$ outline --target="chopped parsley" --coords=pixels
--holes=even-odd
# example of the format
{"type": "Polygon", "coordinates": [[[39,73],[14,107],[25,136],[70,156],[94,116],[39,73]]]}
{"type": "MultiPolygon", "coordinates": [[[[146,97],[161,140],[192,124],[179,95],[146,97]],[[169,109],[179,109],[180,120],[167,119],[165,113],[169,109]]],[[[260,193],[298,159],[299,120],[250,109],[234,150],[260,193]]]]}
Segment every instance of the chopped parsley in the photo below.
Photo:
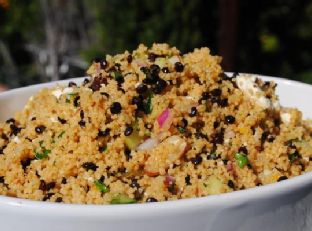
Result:
{"type": "Polygon", "coordinates": [[[109,192],[109,188],[102,182],[98,180],[97,179],[94,183],[97,188],[100,192],[105,193],[109,192]]]}
{"type": "Polygon", "coordinates": [[[147,98],[144,102],[144,106],[143,104],[145,114],[149,114],[151,113],[153,108],[152,107],[152,101],[153,95],[154,94],[150,93],[147,98]]]}
{"type": "Polygon", "coordinates": [[[62,138],[62,137],[65,133],[65,131],[62,131],[58,136],[58,138],[62,138]]]}
{"type": "Polygon", "coordinates": [[[114,196],[110,202],[110,204],[129,204],[136,203],[136,200],[128,197],[127,195],[123,194],[119,194],[115,196],[114,196]]]}
{"type": "Polygon", "coordinates": [[[43,146],[43,140],[39,142],[40,148],[39,152],[38,150],[35,150],[35,155],[36,159],[44,159],[48,157],[48,156],[51,152],[51,150],[47,149],[43,146]]]}

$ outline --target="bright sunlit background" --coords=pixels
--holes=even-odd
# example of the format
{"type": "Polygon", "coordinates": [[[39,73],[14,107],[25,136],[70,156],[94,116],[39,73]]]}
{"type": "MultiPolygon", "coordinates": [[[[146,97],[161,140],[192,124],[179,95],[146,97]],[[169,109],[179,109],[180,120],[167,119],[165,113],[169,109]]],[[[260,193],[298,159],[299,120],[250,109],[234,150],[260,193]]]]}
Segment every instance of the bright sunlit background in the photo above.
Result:
{"type": "Polygon", "coordinates": [[[312,0],[281,0],[259,1],[233,0],[189,0],[56,0],[0,0],[0,91],[6,89],[42,82],[79,76],[83,76],[87,68],[94,56],[101,56],[134,49],[140,42],[150,45],[154,42],[165,42],[175,46],[184,52],[192,51],[196,47],[207,46],[211,49],[213,54],[223,55],[223,66],[226,71],[235,71],[255,73],[284,77],[301,81],[312,83],[312,0]]]}

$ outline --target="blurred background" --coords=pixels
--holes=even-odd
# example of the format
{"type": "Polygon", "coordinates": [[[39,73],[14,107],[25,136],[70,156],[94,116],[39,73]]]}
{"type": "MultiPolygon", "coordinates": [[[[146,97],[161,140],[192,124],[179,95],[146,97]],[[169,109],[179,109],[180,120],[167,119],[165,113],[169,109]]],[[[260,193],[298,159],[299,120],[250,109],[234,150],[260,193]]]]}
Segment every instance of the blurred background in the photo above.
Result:
{"type": "Polygon", "coordinates": [[[94,57],[135,49],[140,42],[150,45],[154,42],[165,42],[175,46],[183,52],[192,51],[195,47],[208,46],[214,54],[223,55],[223,68],[227,71],[234,71],[256,73],[276,76],[280,76],[305,82],[312,83],[312,0],[281,0],[259,1],[235,0],[189,0],[56,0],[0,0],[0,90],[8,89],[36,83],[68,78],[85,75],[85,71],[94,57]]]}

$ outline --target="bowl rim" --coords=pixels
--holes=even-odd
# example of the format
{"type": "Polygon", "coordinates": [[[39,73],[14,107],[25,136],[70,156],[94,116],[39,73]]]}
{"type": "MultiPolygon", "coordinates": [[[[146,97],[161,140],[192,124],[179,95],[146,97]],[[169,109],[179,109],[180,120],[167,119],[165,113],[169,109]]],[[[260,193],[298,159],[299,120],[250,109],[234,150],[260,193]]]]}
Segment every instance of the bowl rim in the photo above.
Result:
{"type": "MultiPolygon", "coordinates": [[[[139,216],[154,216],[157,214],[168,214],[174,211],[177,213],[187,213],[208,207],[213,208],[223,206],[227,207],[252,201],[256,199],[262,199],[286,193],[305,186],[312,183],[312,172],[308,172],[301,175],[279,182],[252,188],[216,195],[212,195],[204,197],[183,199],[168,201],[153,203],[127,204],[119,205],[106,205],[84,204],[70,204],[50,202],[45,202],[11,197],[0,195],[0,208],[10,209],[16,211],[29,211],[38,215],[42,215],[46,214],[60,216],[91,217],[95,218],[97,217],[113,219],[128,218],[139,216]],[[118,213],[118,218],[115,217],[118,213]]],[[[49,87],[53,84],[62,84],[71,81],[81,81],[86,77],[80,77],[70,79],[39,84],[29,86],[15,89],[0,93],[0,97],[9,96],[21,90],[25,90],[31,88],[36,88],[40,89],[44,87],[49,87]]],[[[271,80],[288,85],[296,85],[299,87],[307,87],[312,89],[312,85],[282,78],[269,76],[258,74],[250,74],[258,76],[266,80],[271,80]]],[[[231,74],[229,71],[225,73],[231,74]]]]}

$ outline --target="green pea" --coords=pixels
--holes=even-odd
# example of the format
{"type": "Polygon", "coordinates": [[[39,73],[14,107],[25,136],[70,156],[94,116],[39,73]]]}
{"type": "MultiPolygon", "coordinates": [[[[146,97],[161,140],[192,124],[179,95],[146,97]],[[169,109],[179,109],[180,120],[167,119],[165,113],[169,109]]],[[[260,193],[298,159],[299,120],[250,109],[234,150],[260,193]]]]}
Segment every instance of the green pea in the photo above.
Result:
{"type": "Polygon", "coordinates": [[[247,164],[248,164],[248,158],[245,154],[241,153],[236,153],[235,156],[236,161],[239,167],[242,168],[247,164]]]}

